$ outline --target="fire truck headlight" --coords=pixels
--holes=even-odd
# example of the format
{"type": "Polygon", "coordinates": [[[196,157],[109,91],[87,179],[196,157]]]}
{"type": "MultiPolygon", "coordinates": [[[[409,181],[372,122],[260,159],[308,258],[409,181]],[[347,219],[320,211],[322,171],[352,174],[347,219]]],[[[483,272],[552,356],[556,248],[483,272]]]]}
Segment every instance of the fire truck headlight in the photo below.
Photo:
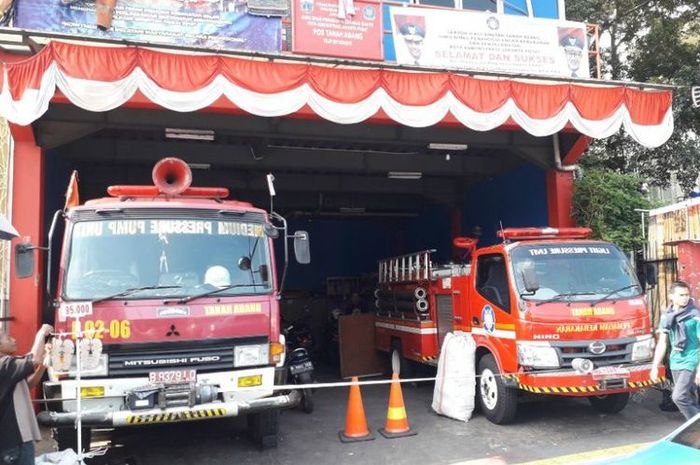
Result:
{"type": "Polygon", "coordinates": [[[548,345],[538,345],[527,343],[517,342],[518,361],[520,365],[535,368],[556,368],[560,367],[559,357],[556,350],[552,347],[548,345]]]}
{"type": "Polygon", "coordinates": [[[634,343],[632,349],[632,361],[644,361],[649,360],[652,358],[654,346],[654,342],[653,337],[649,336],[645,338],[634,343]]]}
{"type": "Polygon", "coordinates": [[[258,345],[248,345],[236,346],[234,350],[234,367],[240,367],[266,365],[269,363],[269,344],[260,344],[258,345]]]}

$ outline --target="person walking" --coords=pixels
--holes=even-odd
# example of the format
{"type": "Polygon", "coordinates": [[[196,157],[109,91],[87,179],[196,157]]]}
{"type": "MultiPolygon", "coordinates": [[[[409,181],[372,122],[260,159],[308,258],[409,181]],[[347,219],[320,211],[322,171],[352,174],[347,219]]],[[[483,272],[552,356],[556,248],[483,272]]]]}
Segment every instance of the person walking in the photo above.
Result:
{"type": "Polygon", "coordinates": [[[7,334],[0,331],[0,465],[33,465],[35,461],[35,453],[34,442],[40,440],[41,436],[32,405],[29,388],[38,385],[47,364],[47,352],[50,346],[45,343],[46,338],[52,333],[53,329],[50,325],[43,325],[36,335],[30,353],[19,358],[13,355],[17,350],[16,340],[7,334]]]}
{"type": "Polygon", "coordinates": [[[660,319],[659,336],[650,373],[651,380],[658,380],[659,367],[662,363],[670,341],[671,351],[669,355],[669,364],[675,382],[672,394],[672,399],[686,419],[690,419],[700,412],[700,407],[697,396],[697,386],[700,382],[700,374],[696,373],[700,360],[700,312],[690,298],[690,287],[684,282],[678,281],[671,284],[669,298],[671,303],[660,319]]]}

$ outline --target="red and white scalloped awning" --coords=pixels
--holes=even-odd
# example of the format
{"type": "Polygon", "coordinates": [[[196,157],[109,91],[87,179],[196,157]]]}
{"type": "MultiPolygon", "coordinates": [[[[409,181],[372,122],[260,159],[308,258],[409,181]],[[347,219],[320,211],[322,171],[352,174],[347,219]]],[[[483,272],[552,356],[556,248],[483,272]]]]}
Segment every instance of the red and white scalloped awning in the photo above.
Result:
{"type": "Polygon", "coordinates": [[[413,127],[429,127],[451,116],[469,129],[487,131],[514,122],[532,135],[543,136],[554,134],[569,125],[581,133],[594,138],[605,138],[617,132],[622,125],[633,139],[647,147],[660,146],[671,136],[673,125],[670,91],[647,91],[612,85],[582,85],[520,81],[508,79],[479,79],[445,72],[427,73],[373,69],[342,69],[306,64],[293,64],[218,56],[171,53],[136,47],[102,47],[53,42],[25,62],[3,64],[0,99],[0,115],[17,124],[29,125],[46,111],[57,89],[76,106],[90,111],[103,112],[122,106],[138,92],[157,105],[179,112],[192,112],[208,107],[221,98],[227,99],[232,105],[254,115],[272,117],[293,114],[306,106],[323,118],[341,124],[359,123],[382,112],[400,124],[413,127]]]}

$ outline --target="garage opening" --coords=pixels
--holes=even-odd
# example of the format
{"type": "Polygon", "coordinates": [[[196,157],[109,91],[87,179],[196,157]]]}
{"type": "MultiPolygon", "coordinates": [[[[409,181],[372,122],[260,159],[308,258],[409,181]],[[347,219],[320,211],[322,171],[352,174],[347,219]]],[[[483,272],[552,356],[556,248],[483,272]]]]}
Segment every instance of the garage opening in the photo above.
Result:
{"type": "MultiPolygon", "coordinates": [[[[281,311],[285,322],[311,328],[315,353],[324,354],[331,338],[333,313],[373,312],[378,259],[421,250],[434,249],[433,258],[441,263],[458,260],[461,253],[451,245],[452,238],[459,235],[479,236],[483,243],[494,243],[499,226],[547,226],[546,172],[554,166],[552,137],[537,138],[519,130],[480,132],[449,126],[419,129],[393,124],[364,124],[342,125],[316,119],[270,118],[202,113],[191,115],[159,110],[119,108],[105,113],[92,113],[72,106],[55,105],[34,125],[37,143],[46,150],[45,231],[54,211],[63,207],[63,196],[72,170],[79,170],[81,201],[105,196],[107,186],[115,184],[151,184],[151,169],[156,161],[167,156],[177,156],[189,163],[193,173],[193,186],[216,186],[229,188],[230,198],[249,202],[268,211],[271,204],[264,175],[274,173],[277,193],[273,207],[289,221],[290,231],[306,230],[310,232],[312,265],[290,264],[281,311]]],[[[560,133],[561,152],[566,154],[579,135],[560,133]]],[[[276,248],[278,267],[282,262],[282,247],[276,248]]],[[[337,366],[336,355],[326,362],[337,366]]]]}

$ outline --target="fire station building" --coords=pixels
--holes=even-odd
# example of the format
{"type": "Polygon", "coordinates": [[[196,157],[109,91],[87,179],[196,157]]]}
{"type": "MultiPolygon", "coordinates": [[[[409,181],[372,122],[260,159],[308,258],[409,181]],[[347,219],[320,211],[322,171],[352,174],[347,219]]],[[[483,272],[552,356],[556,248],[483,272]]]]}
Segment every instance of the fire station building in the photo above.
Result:
{"type": "MultiPolygon", "coordinates": [[[[459,235],[479,236],[484,243],[494,242],[499,226],[570,226],[573,222],[570,214],[575,164],[592,140],[621,132],[645,147],[658,147],[670,137],[673,127],[670,89],[657,86],[601,80],[597,27],[566,20],[564,0],[341,0],[101,1],[15,0],[0,32],[0,207],[23,237],[3,246],[1,319],[26,350],[38,325],[52,313],[47,308],[43,272],[34,280],[18,280],[13,272],[11,246],[23,241],[45,247],[53,213],[63,208],[69,177],[77,169],[81,201],[106,195],[107,186],[118,184],[151,184],[151,168],[158,159],[172,155],[186,160],[193,172],[193,186],[228,187],[232,197],[270,209],[266,174],[274,173],[276,192],[274,207],[296,228],[310,231],[312,265],[290,267],[287,286],[297,299],[324,296],[326,311],[351,293],[367,293],[379,258],[432,248],[443,262],[453,258],[452,237],[459,235]]],[[[61,240],[56,240],[53,257],[36,253],[36,268],[44,271],[50,257],[55,277],[61,240]]]]}

